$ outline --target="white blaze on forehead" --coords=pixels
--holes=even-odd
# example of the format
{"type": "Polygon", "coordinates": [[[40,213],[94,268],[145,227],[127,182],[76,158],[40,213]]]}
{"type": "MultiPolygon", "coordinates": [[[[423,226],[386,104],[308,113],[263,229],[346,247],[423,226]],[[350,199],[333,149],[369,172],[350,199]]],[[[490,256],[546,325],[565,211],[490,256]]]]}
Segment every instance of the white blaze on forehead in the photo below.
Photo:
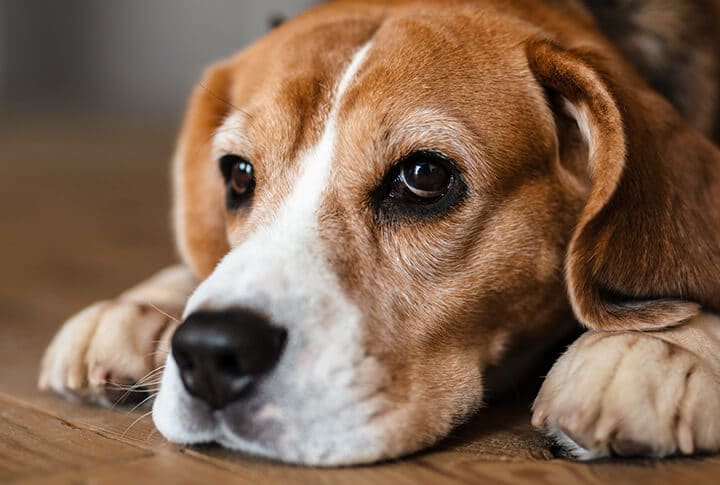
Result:
{"type": "Polygon", "coordinates": [[[315,222],[315,216],[320,203],[322,194],[328,182],[337,134],[337,116],[345,93],[355,77],[370,47],[369,43],[363,46],[354,56],[342,76],[337,86],[331,110],[319,142],[301,159],[301,166],[302,174],[289,197],[285,200],[281,216],[276,223],[280,225],[287,231],[293,226],[311,224],[315,222]]]}

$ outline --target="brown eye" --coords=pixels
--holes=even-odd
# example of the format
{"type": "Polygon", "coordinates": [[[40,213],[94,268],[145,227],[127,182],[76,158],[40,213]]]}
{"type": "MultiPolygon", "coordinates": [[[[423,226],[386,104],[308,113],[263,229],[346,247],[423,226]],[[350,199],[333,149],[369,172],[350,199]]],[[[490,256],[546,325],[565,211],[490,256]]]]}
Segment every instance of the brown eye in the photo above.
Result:
{"type": "Polygon", "coordinates": [[[398,160],[388,172],[379,186],[370,193],[371,200],[375,207],[378,220],[399,223],[406,221],[437,217],[449,212],[465,198],[467,188],[456,162],[441,152],[430,150],[419,150],[410,153],[398,160]]]}
{"type": "Polygon", "coordinates": [[[435,199],[444,195],[447,191],[452,181],[452,176],[442,163],[437,159],[437,155],[429,153],[419,152],[414,154],[404,161],[400,169],[400,180],[412,194],[422,199],[435,199]]]}
{"type": "Polygon", "coordinates": [[[239,195],[243,195],[251,191],[254,186],[254,172],[253,167],[249,162],[242,160],[232,165],[230,180],[231,187],[234,192],[239,195]]]}
{"type": "Polygon", "coordinates": [[[221,157],[219,161],[220,169],[227,184],[227,191],[226,204],[229,209],[235,209],[241,206],[249,197],[252,193],[255,187],[255,175],[253,165],[246,159],[237,155],[229,154],[221,157]]]}

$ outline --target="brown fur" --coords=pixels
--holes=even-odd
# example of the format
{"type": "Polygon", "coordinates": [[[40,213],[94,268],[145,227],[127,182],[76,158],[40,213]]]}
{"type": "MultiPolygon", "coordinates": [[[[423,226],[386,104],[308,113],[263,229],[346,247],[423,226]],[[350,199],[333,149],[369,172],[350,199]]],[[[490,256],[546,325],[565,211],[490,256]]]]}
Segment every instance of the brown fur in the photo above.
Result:
{"type": "Polygon", "coordinates": [[[720,153],[714,145],[686,124],[659,95],[638,84],[621,84],[613,80],[614,66],[595,54],[595,70],[582,58],[592,54],[586,52],[575,55],[549,44],[531,47],[531,65],[541,80],[573,102],[586,105],[591,115],[591,128],[597,144],[595,155],[589,162],[592,182],[591,191],[568,252],[567,266],[568,284],[576,313],[581,321],[592,327],[608,329],[655,328],[679,323],[697,314],[700,305],[716,310],[720,304],[720,281],[713,276],[720,271],[720,212],[717,205],[720,200],[720,153]]]}

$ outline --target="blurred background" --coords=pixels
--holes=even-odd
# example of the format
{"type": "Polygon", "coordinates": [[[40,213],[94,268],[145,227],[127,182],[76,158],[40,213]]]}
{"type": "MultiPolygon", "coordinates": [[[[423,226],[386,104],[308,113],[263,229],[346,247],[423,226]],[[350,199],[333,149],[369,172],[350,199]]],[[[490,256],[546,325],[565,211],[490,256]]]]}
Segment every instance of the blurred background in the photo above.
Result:
{"type": "Polygon", "coordinates": [[[205,65],[235,52],[266,32],[273,23],[296,14],[312,4],[312,0],[117,0],[113,1],[79,0],[46,1],[40,0],[0,0],[0,101],[4,115],[12,113],[83,113],[164,118],[176,118],[192,85],[205,65]]]}
{"type": "Polygon", "coordinates": [[[177,131],[189,92],[206,65],[240,50],[281,20],[309,7],[311,0],[114,0],[0,0],[0,276],[0,391],[39,403],[48,396],[39,396],[34,388],[37,365],[50,338],[68,316],[95,301],[110,298],[176,260],[170,229],[169,165],[177,131]]]}

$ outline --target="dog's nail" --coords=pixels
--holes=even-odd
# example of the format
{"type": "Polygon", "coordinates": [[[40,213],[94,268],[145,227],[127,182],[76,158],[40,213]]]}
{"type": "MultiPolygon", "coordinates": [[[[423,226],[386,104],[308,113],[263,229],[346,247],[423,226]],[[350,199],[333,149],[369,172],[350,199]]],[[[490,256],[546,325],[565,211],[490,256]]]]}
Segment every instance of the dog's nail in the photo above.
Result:
{"type": "Polygon", "coordinates": [[[688,423],[681,419],[678,423],[677,428],[677,436],[678,444],[680,451],[684,454],[689,455],[694,453],[694,446],[693,433],[691,428],[688,423]]]}
{"type": "Polygon", "coordinates": [[[616,432],[619,421],[618,419],[611,417],[603,417],[596,425],[595,435],[595,439],[599,442],[603,443],[607,443],[610,439],[612,435],[616,432]]]}
{"type": "Polygon", "coordinates": [[[544,427],[545,423],[546,423],[547,417],[546,411],[544,407],[537,407],[534,412],[531,419],[531,424],[536,428],[540,428],[544,427]]]}
{"type": "Polygon", "coordinates": [[[48,390],[49,386],[49,379],[46,372],[42,372],[39,377],[37,382],[37,386],[39,390],[44,391],[48,390]]]}
{"type": "Polygon", "coordinates": [[[89,383],[92,387],[97,387],[105,385],[108,381],[108,377],[109,373],[107,369],[101,366],[96,366],[91,369],[88,377],[89,383]]]}
{"type": "Polygon", "coordinates": [[[81,388],[83,384],[84,380],[84,367],[81,365],[75,365],[70,368],[67,375],[66,380],[66,384],[69,389],[73,390],[77,390],[81,388]]]}

